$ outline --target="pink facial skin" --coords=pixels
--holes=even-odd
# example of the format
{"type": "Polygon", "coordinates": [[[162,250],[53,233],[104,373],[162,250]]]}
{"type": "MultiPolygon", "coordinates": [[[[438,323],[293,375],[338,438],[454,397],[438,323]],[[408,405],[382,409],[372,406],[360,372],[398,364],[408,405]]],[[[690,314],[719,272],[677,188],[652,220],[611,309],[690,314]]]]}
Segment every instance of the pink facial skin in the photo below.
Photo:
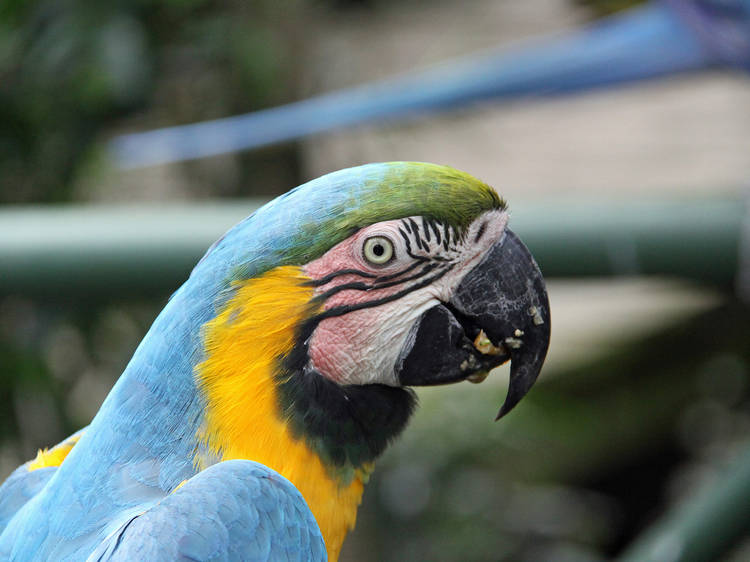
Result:
{"type": "MultiPolygon", "coordinates": [[[[465,275],[478,263],[490,247],[501,237],[507,222],[507,214],[502,211],[489,211],[480,216],[470,226],[462,241],[454,241],[447,250],[433,239],[433,244],[421,248],[413,241],[409,245],[413,255],[427,260],[415,266],[415,258],[408,255],[407,244],[399,230],[405,231],[402,220],[386,221],[362,229],[304,267],[305,274],[316,281],[334,272],[351,269],[365,274],[348,273],[337,276],[315,290],[318,296],[343,284],[358,283],[366,285],[368,290],[347,289],[336,292],[325,301],[325,310],[380,300],[404,291],[445,269],[443,276],[419,288],[409,290],[400,298],[381,304],[356,310],[322,320],[311,336],[308,349],[312,367],[323,375],[340,384],[364,384],[375,383],[398,385],[394,369],[401,351],[407,342],[412,326],[426,310],[442,302],[446,302],[465,275]],[[393,243],[394,258],[384,266],[373,265],[364,258],[363,249],[365,241],[374,236],[384,236],[393,243]],[[386,282],[392,286],[370,288],[375,281],[375,277],[393,276],[386,282]],[[436,264],[434,269],[414,280],[406,280],[418,274],[428,264],[436,264]],[[483,235],[474,241],[483,225],[483,235]],[[432,260],[437,254],[443,261],[432,260]]],[[[417,224],[422,225],[421,217],[411,217],[417,224]]]]}

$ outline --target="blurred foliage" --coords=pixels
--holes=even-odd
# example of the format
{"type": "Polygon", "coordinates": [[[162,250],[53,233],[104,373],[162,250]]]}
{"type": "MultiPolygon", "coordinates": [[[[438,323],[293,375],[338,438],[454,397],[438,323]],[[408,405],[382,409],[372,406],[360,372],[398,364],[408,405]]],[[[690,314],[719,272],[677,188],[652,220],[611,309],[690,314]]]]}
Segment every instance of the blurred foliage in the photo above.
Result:
{"type": "MultiPolygon", "coordinates": [[[[195,0],[95,2],[83,0],[40,0],[33,2],[10,1],[0,4],[0,197],[0,202],[44,202],[68,200],[77,175],[97,158],[95,144],[103,133],[146,118],[151,126],[179,124],[257,109],[295,98],[295,54],[300,48],[306,4],[300,0],[280,3],[269,0],[245,2],[195,0]]],[[[279,169],[288,166],[288,149],[262,155],[277,160],[279,169]]],[[[247,170],[234,186],[224,187],[224,193],[242,189],[242,180],[252,173],[247,170]]],[[[257,157],[245,156],[242,165],[249,167],[257,157]]]]}
{"type": "Polygon", "coordinates": [[[38,448],[53,444],[89,423],[104,398],[126,365],[133,351],[164,302],[89,302],[85,307],[79,302],[65,304],[35,301],[7,295],[0,300],[0,398],[7,407],[0,410],[0,479],[18,464],[32,457],[38,448]]]}
{"type": "MultiPolygon", "coordinates": [[[[107,174],[95,174],[102,165],[101,141],[121,130],[174,125],[246,112],[298,99],[300,89],[310,90],[299,83],[311,16],[332,9],[375,10],[381,0],[293,0],[281,3],[270,0],[239,1],[179,0],[132,0],[100,3],[84,0],[7,0],[0,7],[0,203],[59,202],[72,198],[76,185],[95,173],[94,183],[108,181],[107,174]]],[[[219,167],[204,163],[184,163],[185,177],[199,176],[197,184],[214,186],[211,195],[278,194],[299,180],[299,159],[294,146],[288,145],[224,158],[219,167]]],[[[596,14],[621,8],[633,2],[580,0],[596,14]]],[[[187,181],[184,189],[207,195],[187,181]]]]}

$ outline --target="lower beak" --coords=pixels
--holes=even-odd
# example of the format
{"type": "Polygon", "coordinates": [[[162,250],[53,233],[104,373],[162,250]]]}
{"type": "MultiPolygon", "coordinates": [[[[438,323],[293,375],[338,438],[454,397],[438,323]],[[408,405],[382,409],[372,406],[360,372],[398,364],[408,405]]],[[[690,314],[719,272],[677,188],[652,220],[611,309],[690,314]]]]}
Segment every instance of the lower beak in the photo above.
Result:
{"type": "Polygon", "coordinates": [[[466,380],[481,380],[489,370],[507,361],[511,361],[509,390],[496,419],[508,413],[532,387],[540,372],[548,349],[550,334],[549,304],[543,277],[528,249],[512,231],[507,230],[504,234],[461,282],[449,302],[438,305],[425,312],[416,325],[410,343],[403,352],[397,370],[400,383],[405,386],[437,385],[466,380]]]}

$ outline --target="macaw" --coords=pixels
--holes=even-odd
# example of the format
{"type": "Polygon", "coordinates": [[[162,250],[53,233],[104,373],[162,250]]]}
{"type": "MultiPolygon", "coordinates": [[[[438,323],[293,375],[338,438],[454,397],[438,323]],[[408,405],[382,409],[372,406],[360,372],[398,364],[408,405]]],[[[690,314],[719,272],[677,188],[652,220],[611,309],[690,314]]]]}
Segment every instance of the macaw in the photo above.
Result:
{"type": "Polygon", "coordinates": [[[434,164],[398,162],[371,164],[331,173],[276,198],[227,232],[208,251],[160,313],[89,426],[15,470],[0,489],[0,558],[8,560],[336,560],[347,532],[353,528],[364,487],[376,459],[405,426],[415,407],[414,386],[483,380],[490,368],[511,360],[509,391],[497,417],[506,414],[528,391],[539,374],[549,342],[549,306],[543,278],[529,251],[508,227],[506,203],[491,187],[463,172],[434,164]]]}

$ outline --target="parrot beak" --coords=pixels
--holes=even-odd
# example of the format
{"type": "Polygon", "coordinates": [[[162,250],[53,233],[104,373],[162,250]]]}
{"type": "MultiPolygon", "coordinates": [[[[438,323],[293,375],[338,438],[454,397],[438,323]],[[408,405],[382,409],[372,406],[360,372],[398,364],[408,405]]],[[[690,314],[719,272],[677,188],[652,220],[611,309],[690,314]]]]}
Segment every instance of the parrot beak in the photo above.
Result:
{"type": "Polygon", "coordinates": [[[528,249],[512,231],[507,230],[504,234],[460,283],[449,302],[438,305],[426,311],[415,325],[412,336],[402,353],[397,368],[400,383],[405,386],[435,385],[461,381],[482,382],[491,368],[511,360],[509,390],[496,420],[509,412],[533,386],[545,360],[550,338],[549,304],[543,277],[528,249]]]}

